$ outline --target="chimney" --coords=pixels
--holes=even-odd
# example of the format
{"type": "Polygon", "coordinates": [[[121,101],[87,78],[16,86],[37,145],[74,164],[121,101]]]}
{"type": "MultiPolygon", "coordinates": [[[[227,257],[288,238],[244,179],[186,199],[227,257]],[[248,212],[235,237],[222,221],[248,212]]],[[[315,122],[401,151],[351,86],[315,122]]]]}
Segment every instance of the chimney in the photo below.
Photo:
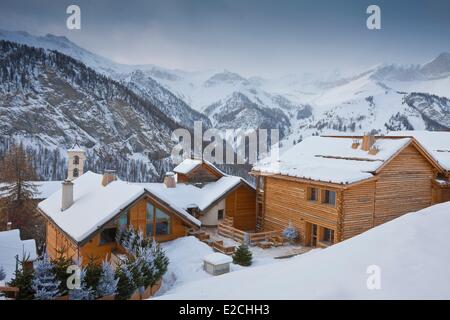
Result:
{"type": "Polygon", "coordinates": [[[103,175],[102,184],[103,186],[107,186],[110,183],[117,180],[116,174],[115,170],[105,170],[103,175]]]}
{"type": "Polygon", "coordinates": [[[8,231],[12,229],[12,222],[9,221],[8,223],[7,221],[7,225],[6,230],[8,231]]]}
{"type": "Polygon", "coordinates": [[[166,187],[167,188],[176,188],[176,184],[175,175],[173,172],[167,172],[164,177],[164,184],[166,187]]]}
{"type": "Polygon", "coordinates": [[[62,183],[62,200],[61,211],[63,211],[69,208],[73,203],[73,188],[74,186],[72,182],[67,180],[62,183]]]}
{"type": "Polygon", "coordinates": [[[366,134],[363,136],[361,149],[364,151],[369,151],[372,147],[375,142],[375,138],[374,135],[368,134],[366,134]]]}

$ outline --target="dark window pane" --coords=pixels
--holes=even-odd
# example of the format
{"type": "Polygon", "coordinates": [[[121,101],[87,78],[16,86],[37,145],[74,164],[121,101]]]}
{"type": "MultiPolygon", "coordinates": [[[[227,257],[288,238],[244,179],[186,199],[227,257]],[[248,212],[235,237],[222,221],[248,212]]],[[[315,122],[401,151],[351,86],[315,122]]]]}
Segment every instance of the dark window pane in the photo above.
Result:
{"type": "Polygon", "coordinates": [[[170,234],[170,216],[159,209],[156,209],[156,235],[165,235],[170,234]]]}
{"type": "Polygon", "coordinates": [[[151,203],[147,203],[146,214],[146,232],[147,236],[153,236],[154,215],[154,207],[151,203]]]}
{"type": "Polygon", "coordinates": [[[117,228],[109,228],[104,230],[103,230],[100,235],[100,243],[101,245],[115,242],[116,232],[117,232],[117,228]]]}

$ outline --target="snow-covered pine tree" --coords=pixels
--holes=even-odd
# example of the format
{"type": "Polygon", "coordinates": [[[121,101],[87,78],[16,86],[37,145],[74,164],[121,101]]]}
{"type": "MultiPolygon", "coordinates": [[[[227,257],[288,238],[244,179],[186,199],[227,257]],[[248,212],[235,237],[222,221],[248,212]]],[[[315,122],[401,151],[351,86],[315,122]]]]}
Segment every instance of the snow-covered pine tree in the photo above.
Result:
{"type": "Polygon", "coordinates": [[[155,241],[154,240],[152,246],[154,258],[154,270],[155,268],[154,276],[154,280],[153,285],[156,281],[160,280],[167,271],[169,263],[169,260],[164,251],[161,247],[160,244],[155,241]]]}
{"type": "Polygon", "coordinates": [[[51,300],[59,295],[59,289],[60,281],[57,280],[55,274],[53,270],[53,266],[46,253],[44,253],[43,256],[34,263],[34,267],[35,271],[32,283],[32,288],[35,292],[33,297],[38,300],[51,300]]]}
{"type": "Polygon", "coordinates": [[[119,279],[115,277],[115,273],[112,267],[109,262],[103,260],[102,265],[102,270],[99,282],[97,288],[97,293],[98,297],[102,297],[111,295],[115,295],[117,292],[118,283],[119,279]]]}
{"type": "Polygon", "coordinates": [[[87,287],[85,279],[86,275],[86,269],[80,266],[79,277],[80,275],[80,288],[76,288],[71,290],[69,290],[69,299],[72,300],[89,300],[94,299],[94,294],[93,290],[89,287],[87,287]]]}
{"type": "Polygon", "coordinates": [[[250,266],[252,263],[252,252],[251,252],[246,244],[241,244],[236,251],[233,256],[233,263],[238,264],[242,266],[250,266]]]}

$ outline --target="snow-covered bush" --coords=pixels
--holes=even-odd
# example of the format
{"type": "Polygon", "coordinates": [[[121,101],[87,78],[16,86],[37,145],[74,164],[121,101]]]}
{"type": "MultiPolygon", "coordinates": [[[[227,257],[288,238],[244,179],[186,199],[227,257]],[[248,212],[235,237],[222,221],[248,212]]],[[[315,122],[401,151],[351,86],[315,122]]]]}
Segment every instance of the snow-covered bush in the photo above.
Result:
{"type": "Polygon", "coordinates": [[[114,295],[116,294],[119,279],[115,277],[115,273],[111,265],[107,261],[103,261],[102,265],[102,269],[99,281],[97,288],[97,295],[100,297],[114,295]]]}
{"type": "Polygon", "coordinates": [[[250,266],[252,263],[252,253],[246,244],[241,244],[236,251],[233,256],[233,263],[238,264],[242,266],[250,266]]]}
{"type": "Polygon", "coordinates": [[[297,229],[293,226],[291,222],[289,222],[289,224],[287,228],[283,230],[283,237],[287,239],[292,242],[297,240],[299,236],[297,229]]]}
{"type": "Polygon", "coordinates": [[[35,292],[33,297],[38,300],[51,300],[59,295],[59,289],[60,281],[57,280],[55,274],[53,270],[53,265],[49,259],[47,254],[44,252],[43,256],[34,263],[34,267],[35,271],[32,283],[32,288],[35,292]]]}
{"type": "Polygon", "coordinates": [[[116,276],[118,280],[117,288],[117,292],[116,299],[123,300],[125,300],[129,299],[136,289],[137,287],[135,283],[134,284],[133,276],[126,263],[122,263],[116,270],[116,276]]]}
{"type": "Polygon", "coordinates": [[[80,287],[78,288],[73,289],[69,290],[69,299],[72,300],[90,300],[94,299],[94,293],[93,289],[87,286],[86,281],[86,269],[79,266],[80,269],[79,274],[80,287]]]}

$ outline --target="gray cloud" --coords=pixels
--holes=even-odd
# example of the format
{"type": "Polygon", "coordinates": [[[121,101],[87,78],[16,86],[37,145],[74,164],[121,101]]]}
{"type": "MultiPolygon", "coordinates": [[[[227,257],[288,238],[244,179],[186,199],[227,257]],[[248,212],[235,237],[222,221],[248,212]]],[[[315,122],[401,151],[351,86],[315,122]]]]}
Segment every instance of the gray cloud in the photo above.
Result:
{"type": "Polygon", "coordinates": [[[450,51],[448,36],[450,29],[450,2],[443,0],[421,1],[368,1],[364,0],[342,1],[321,0],[315,1],[285,0],[278,1],[258,0],[170,0],[151,1],[147,0],[111,1],[104,0],[88,1],[45,0],[41,1],[3,0],[0,4],[0,28],[10,30],[23,30],[39,34],[52,33],[66,36],[82,46],[119,62],[136,64],[150,63],[172,68],[191,69],[230,69],[249,75],[277,76],[282,74],[300,72],[318,72],[338,68],[345,70],[358,70],[385,61],[389,62],[418,63],[429,59],[443,51],[450,51]],[[372,3],[378,3],[382,9],[382,31],[368,31],[365,26],[365,9],[372,3]],[[82,11],[82,31],[70,31],[65,28],[66,8],[70,4],[80,4],[82,11]]]}

